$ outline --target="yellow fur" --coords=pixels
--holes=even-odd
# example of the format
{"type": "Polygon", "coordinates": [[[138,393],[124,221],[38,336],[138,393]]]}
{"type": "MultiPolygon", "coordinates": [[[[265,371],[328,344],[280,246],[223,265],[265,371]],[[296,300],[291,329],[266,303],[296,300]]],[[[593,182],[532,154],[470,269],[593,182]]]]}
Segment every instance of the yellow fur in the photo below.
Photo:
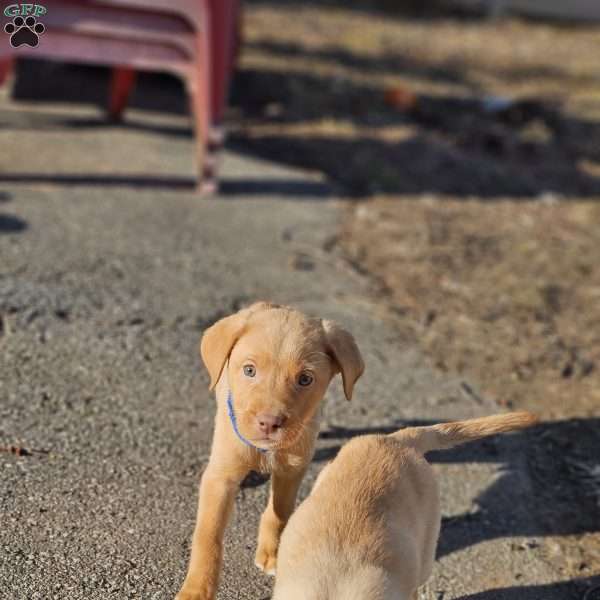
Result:
{"type": "Polygon", "coordinates": [[[426,582],[432,570],[441,521],[438,486],[432,469],[422,454],[430,450],[445,448],[489,435],[529,426],[537,421],[529,413],[513,413],[427,427],[406,428],[388,436],[378,435],[357,437],[346,444],[335,459],[320,474],[310,495],[292,516],[282,536],[279,552],[277,576],[273,600],[416,600],[418,587],[426,582]]]}

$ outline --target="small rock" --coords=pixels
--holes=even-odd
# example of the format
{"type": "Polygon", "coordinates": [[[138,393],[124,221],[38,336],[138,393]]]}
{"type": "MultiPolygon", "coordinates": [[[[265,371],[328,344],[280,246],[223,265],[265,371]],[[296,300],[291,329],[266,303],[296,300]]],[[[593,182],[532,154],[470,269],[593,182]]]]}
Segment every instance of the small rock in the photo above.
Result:
{"type": "Polygon", "coordinates": [[[312,258],[306,254],[302,253],[297,253],[291,257],[290,261],[290,265],[294,270],[311,271],[315,269],[315,264],[312,258]]]}

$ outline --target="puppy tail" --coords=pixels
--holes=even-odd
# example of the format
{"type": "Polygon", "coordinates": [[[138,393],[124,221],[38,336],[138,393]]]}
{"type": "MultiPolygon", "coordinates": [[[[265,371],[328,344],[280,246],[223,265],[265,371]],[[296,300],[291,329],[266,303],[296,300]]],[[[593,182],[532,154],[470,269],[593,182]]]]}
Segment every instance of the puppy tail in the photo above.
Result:
{"type": "Polygon", "coordinates": [[[424,454],[429,451],[450,448],[457,445],[500,433],[527,428],[538,422],[537,416],[523,411],[447,423],[439,424],[433,426],[405,428],[390,435],[404,444],[414,448],[424,454]]]}

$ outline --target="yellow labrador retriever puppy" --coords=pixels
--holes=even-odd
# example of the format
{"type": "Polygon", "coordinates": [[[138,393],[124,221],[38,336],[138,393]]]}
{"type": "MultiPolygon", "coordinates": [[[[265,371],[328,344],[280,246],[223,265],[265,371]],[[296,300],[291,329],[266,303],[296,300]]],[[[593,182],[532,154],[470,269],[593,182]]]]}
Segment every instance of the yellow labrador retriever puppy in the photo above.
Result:
{"type": "Polygon", "coordinates": [[[407,428],[390,435],[372,435],[355,438],[344,446],[336,457],[319,475],[312,492],[291,517],[281,539],[273,600],[416,600],[418,587],[427,581],[433,566],[441,519],[438,487],[432,468],[422,455],[428,451],[445,448],[490,435],[526,427],[535,423],[535,418],[528,413],[519,412],[426,427],[407,428]]]}
{"type": "Polygon", "coordinates": [[[221,562],[223,536],[239,483],[250,470],[271,472],[271,489],[269,502],[260,522],[256,560],[257,567],[274,574],[280,535],[294,507],[298,488],[312,456],[319,427],[319,405],[333,376],[341,372],[346,398],[351,399],[354,385],[363,372],[364,364],[353,338],[349,333],[331,321],[310,318],[291,308],[265,303],[258,303],[218,322],[204,332],[201,344],[201,355],[211,379],[210,388],[216,388],[217,411],[211,456],[201,479],[198,509],[188,573],[176,600],[212,600],[216,593],[221,562]]]}

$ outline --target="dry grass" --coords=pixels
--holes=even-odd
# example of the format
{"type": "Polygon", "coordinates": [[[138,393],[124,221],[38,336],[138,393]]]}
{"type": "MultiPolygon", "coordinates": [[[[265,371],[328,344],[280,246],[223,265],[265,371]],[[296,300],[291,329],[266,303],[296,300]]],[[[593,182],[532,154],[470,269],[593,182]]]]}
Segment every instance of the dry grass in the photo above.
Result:
{"type": "Polygon", "coordinates": [[[416,337],[439,368],[466,374],[503,405],[533,409],[546,417],[583,416],[597,415],[600,404],[600,209],[600,205],[590,202],[545,204],[506,201],[484,204],[473,201],[394,201],[387,199],[362,204],[349,221],[343,239],[348,253],[384,282],[385,298],[411,327],[416,337]]]}

